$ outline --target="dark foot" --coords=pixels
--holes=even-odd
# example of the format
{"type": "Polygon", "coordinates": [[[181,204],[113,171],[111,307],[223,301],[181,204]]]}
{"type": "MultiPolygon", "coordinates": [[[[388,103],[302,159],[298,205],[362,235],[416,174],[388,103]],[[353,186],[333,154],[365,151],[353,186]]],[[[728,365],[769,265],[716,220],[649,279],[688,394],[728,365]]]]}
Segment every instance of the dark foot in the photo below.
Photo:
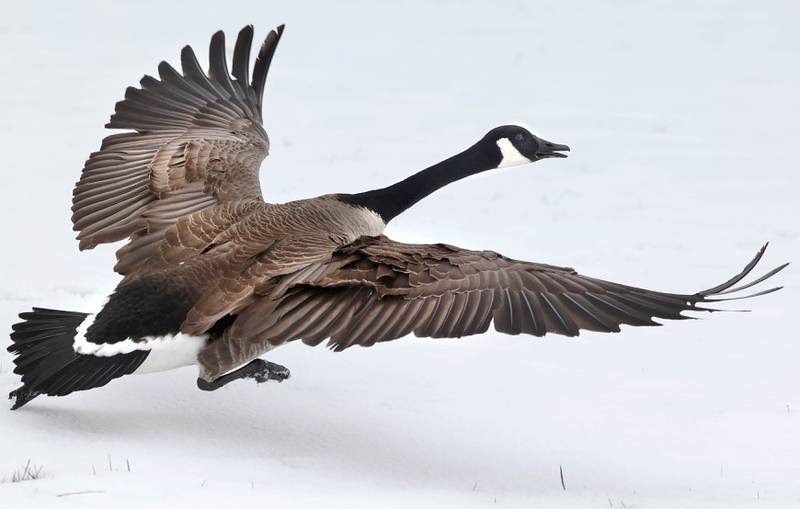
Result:
{"type": "Polygon", "coordinates": [[[42,393],[36,391],[30,390],[27,386],[23,385],[23,386],[9,393],[9,399],[15,400],[13,406],[12,404],[11,410],[15,410],[23,406],[30,401],[42,393]]]}
{"type": "Polygon", "coordinates": [[[255,359],[244,366],[232,372],[222,376],[211,382],[198,378],[197,385],[201,390],[210,391],[216,390],[235,380],[248,378],[252,378],[258,383],[263,383],[269,380],[274,380],[281,382],[289,378],[290,374],[289,369],[283,366],[260,359],[255,359]]]}

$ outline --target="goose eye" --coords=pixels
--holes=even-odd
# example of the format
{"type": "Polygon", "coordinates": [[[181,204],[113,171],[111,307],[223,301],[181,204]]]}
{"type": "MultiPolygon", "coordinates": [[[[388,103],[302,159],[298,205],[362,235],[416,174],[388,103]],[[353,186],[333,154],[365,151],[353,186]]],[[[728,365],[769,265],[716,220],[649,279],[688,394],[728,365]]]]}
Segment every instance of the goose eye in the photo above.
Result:
{"type": "Polygon", "coordinates": [[[515,136],[516,141],[523,141],[524,137],[521,133],[520,133],[515,136]]]}

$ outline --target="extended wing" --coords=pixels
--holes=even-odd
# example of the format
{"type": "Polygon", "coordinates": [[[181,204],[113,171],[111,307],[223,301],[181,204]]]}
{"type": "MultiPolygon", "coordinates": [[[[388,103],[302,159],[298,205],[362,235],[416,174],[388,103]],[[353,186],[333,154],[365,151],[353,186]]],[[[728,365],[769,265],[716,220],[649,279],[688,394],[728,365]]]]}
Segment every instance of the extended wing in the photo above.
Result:
{"type": "Polygon", "coordinates": [[[269,150],[269,140],[262,126],[262,96],[270,64],[283,30],[282,25],[268,35],[259,52],[251,78],[249,74],[250,51],[253,35],[252,25],[239,32],[234,51],[232,75],[228,71],[225,54],[225,37],[221,30],[213,35],[210,45],[208,75],[200,66],[191,47],[185,46],[181,55],[182,75],[166,62],[159,64],[159,79],[146,75],[140,82],[141,88],[129,87],[106,127],[131,130],[106,137],[99,151],[91,155],[73,192],[73,222],[81,250],[130,237],[131,241],[117,252],[116,272],[127,275],[142,267],[159,246],[166,231],[182,217],[203,211],[206,216],[215,216],[214,207],[225,205],[220,216],[229,216],[231,211],[250,210],[249,202],[262,202],[258,171],[269,150]]]}
{"type": "MultiPolygon", "coordinates": [[[[692,294],[665,293],[628,286],[580,275],[572,269],[514,260],[490,251],[471,251],[443,244],[413,245],[395,242],[383,236],[364,238],[338,251],[330,262],[305,271],[305,277],[295,274],[287,276],[284,284],[273,286],[238,316],[221,340],[200,354],[201,367],[208,373],[222,372],[246,360],[255,351],[257,355],[279,344],[298,339],[315,346],[328,338],[331,348],[342,350],[354,345],[368,346],[412,334],[422,337],[459,337],[486,332],[493,322],[495,330],[503,333],[542,336],[548,333],[575,336],[582,330],[618,332],[622,324],[637,326],[661,325],[653,319],[685,319],[683,311],[714,311],[700,304],[727,299],[714,297],[748,288],[770,277],[787,265],[782,265],[751,283],[735,287],[753,268],[764,254],[765,245],[742,272],[722,285],[692,294]]],[[[746,297],[769,293],[779,288],[772,288],[746,297]]]]}

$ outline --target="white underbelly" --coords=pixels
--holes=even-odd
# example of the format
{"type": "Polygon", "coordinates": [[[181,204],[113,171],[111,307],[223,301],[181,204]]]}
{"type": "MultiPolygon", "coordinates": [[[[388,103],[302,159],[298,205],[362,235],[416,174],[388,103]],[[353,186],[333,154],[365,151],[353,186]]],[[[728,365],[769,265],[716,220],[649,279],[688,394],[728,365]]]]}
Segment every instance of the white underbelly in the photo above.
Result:
{"type": "Polygon", "coordinates": [[[148,373],[169,370],[197,363],[197,354],[206,344],[208,335],[195,336],[180,334],[174,336],[170,335],[159,338],[152,338],[149,342],[150,348],[148,356],[142,364],[132,374],[148,373]]]}
{"type": "Polygon", "coordinates": [[[105,357],[129,353],[135,351],[149,351],[148,355],[143,363],[135,370],[134,374],[148,373],[169,370],[197,363],[197,354],[207,343],[208,335],[193,336],[180,333],[154,337],[147,337],[135,340],[129,338],[124,340],[111,343],[96,343],[88,341],[85,336],[86,332],[94,319],[94,315],[88,315],[77,331],[73,344],[73,348],[77,354],[105,357]]]}

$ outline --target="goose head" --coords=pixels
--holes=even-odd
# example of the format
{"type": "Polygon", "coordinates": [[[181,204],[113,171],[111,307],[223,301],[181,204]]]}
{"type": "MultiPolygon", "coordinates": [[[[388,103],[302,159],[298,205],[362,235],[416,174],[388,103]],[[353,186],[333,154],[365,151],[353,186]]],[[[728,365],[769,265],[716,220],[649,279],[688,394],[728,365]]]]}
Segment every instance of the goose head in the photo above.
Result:
{"type": "Polygon", "coordinates": [[[561,153],[571,150],[568,146],[550,142],[534,135],[523,127],[514,125],[506,125],[491,129],[478,144],[481,149],[488,152],[496,163],[497,168],[526,164],[547,158],[564,158],[568,155],[561,153]]]}

